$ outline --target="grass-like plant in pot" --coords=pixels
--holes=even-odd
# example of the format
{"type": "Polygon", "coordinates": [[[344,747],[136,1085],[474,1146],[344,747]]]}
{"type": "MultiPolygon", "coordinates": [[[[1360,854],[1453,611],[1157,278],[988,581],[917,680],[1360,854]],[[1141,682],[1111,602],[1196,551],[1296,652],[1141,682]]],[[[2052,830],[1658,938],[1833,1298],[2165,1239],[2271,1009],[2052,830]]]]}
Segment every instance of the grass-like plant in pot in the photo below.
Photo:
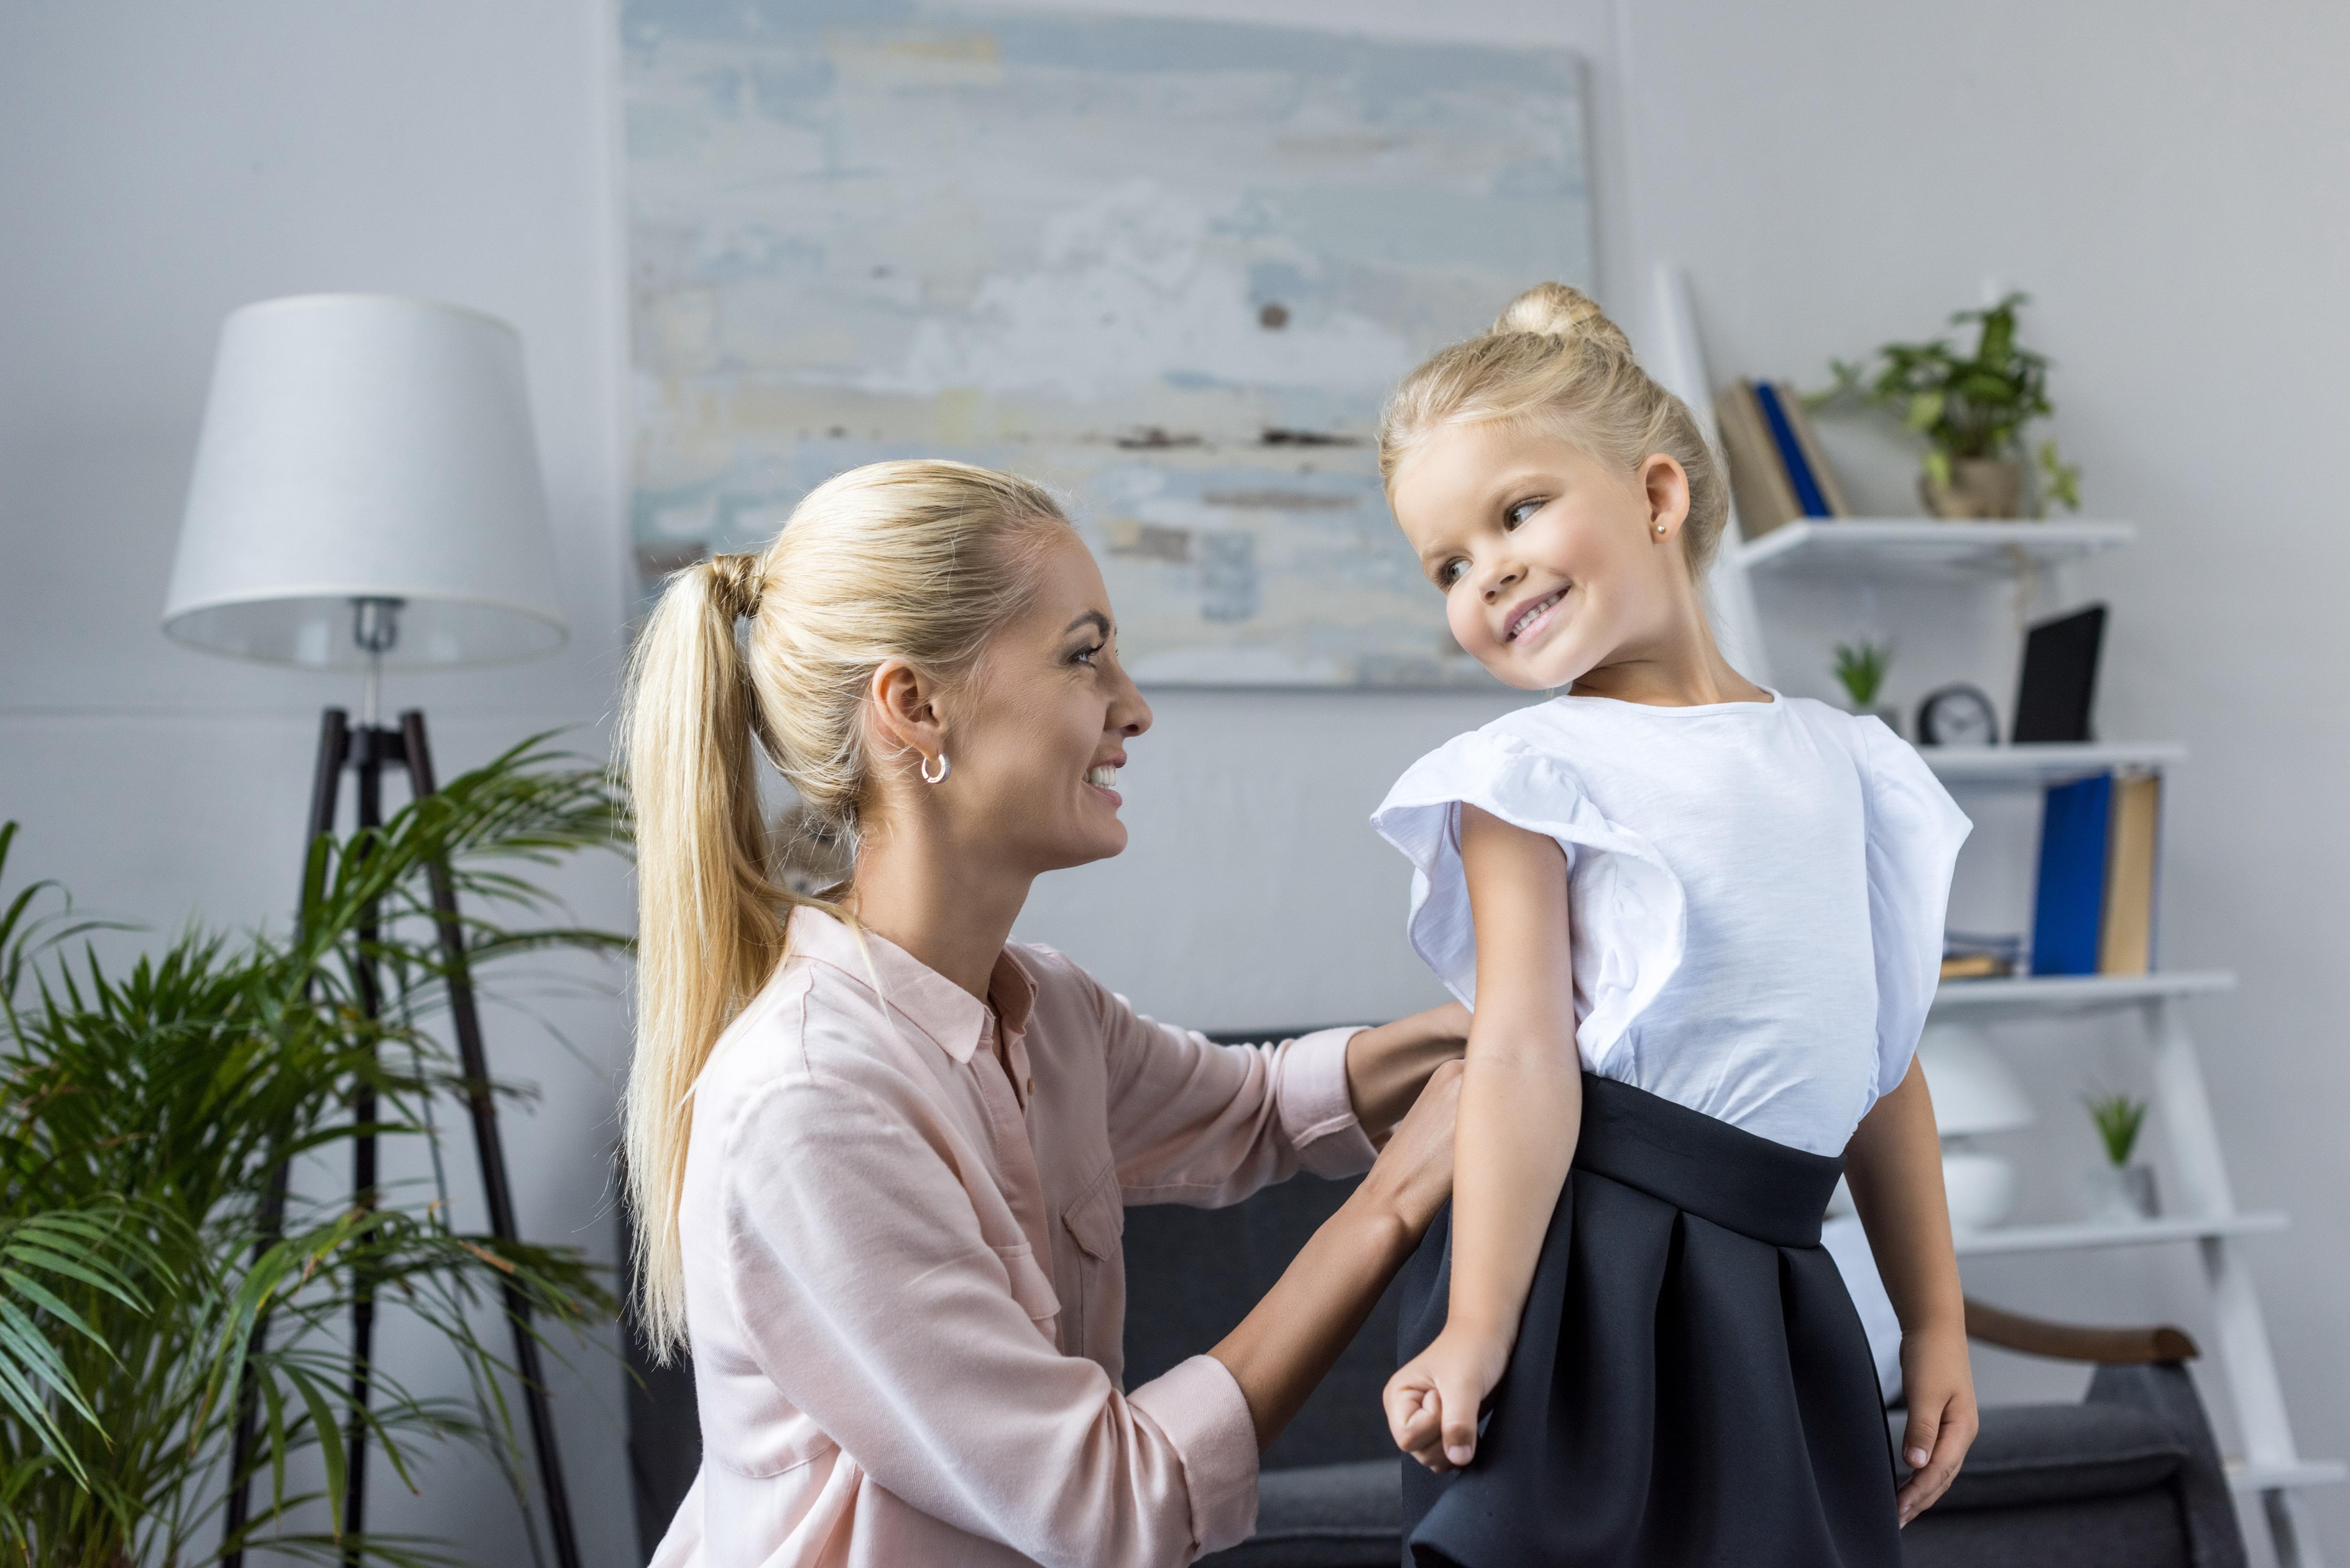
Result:
{"type": "MultiPolygon", "coordinates": [[[[1928,512],[1947,518],[2012,518],[2024,514],[2026,426],[2054,412],[2046,392],[2048,360],[2017,342],[2017,312],[2028,296],[2012,292],[1987,308],[1954,313],[1952,326],[1977,325],[1975,346],[1964,355],[1946,338],[1882,346],[1872,379],[1867,367],[1832,359],[1835,385],[1818,400],[1856,397],[1898,409],[1905,426],[1929,441],[1918,487],[1928,512]]],[[[2063,461],[2054,440],[2044,440],[2030,451],[2039,474],[2034,515],[2043,515],[2051,503],[2079,509],[2079,470],[2063,461]]]]}
{"type": "Polygon", "coordinates": [[[2152,1219],[2159,1210],[2152,1168],[2131,1160],[2149,1107],[2148,1101],[2118,1093],[2085,1095],[2084,1100],[2106,1158],[2104,1165],[2091,1171],[2091,1210],[2103,1217],[2123,1219],[2152,1219]]]}
{"type": "MultiPolygon", "coordinates": [[[[428,1101],[461,1085],[425,1025],[441,992],[423,875],[436,859],[451,866],[466,912],[467,969],[476,979],[519,953],[553,949],[613,951],[620,939],[556,922],[560,909],[531,877],[579,849],[620,845],[620,815],[603,776],[531,742],[401,811],[380,831],[315,846],[293,934],[190,932],[127,964],[101,961],[57,888],[36,883],[0,902],[0,1553],[35,1568],[198,1563],[221,1552],[223,1510],[233,1479],[254,1480],[250,1521],[235,1542],[315,1560],[446,1561],[434,1542],[341,1531],[349,1367],[341,1333],[359,1284],[432,1328],[477,1391],[473,1401],[420,1397],[377,1364],[368,1444],[405,1481],[421,1442],[473,1442],[512,1467],[516,1433],[505,1407],[498,1286],[517,1285],[544,1325],[567,1342],[616,1304],[594,1269],[575,1251],[459,1231],[439,1203],[390,1189],[356,1204],[345,1185],[352,1090],[374,1085],[380,1137],[429,1137],[428,1101]],[[264,1221],[277,1173],[328,1157],[313,1193],[296,1175],[275,1232],[264,1221]],[[244,1478],[228,1474],[241,1390],[249,1390],[256,1437],[244,1478]],[[359,1003],[362,963],[385,978],[383,1017],[369,1021],[359,1003]],[[360,940],[371,907],[380,912],[375,939],[360,940]]],[[[17,825],[0,826],[0,876],[17,825]]]]}

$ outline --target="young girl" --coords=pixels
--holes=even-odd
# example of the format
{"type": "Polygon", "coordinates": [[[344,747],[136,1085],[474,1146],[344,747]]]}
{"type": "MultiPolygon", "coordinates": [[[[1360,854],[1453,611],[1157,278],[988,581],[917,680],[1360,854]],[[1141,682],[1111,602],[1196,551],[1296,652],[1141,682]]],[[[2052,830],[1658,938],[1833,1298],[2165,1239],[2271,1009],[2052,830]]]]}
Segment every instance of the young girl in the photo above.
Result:
{"type": "Polygon", "coordinates": [[[1405,1279],[1402,1356],[1385,1404],[1405,1465],[1409,1549],[1419,1563],[1897,1568],[1903,1525],[1948,1487],[1977,1427],[1931,1106],[1912,1054],[1937,980],[1950,867],[1970,826],[1915,753],[1877,722],[1755,686],[1723,659],[1708,629],[1700,585],[1727,517],[1723,477],[1686,408],[1640,370],[1622,334],[1575,290],[1545,284],[1513,302],[1489,334],[1438,353],[1392,394],[1379,449],[1390,501],[1461,645],[1513,687],[1568,693],[1454,739],[1407,772],[1373,821],[1415,864],[1410,939],[1473,1017],[1459,1118],[1453,1210],[1432,1226],[1405,1279]],[[1868,1345],[1819,1230],[1837,1176],[1846,1173],[1904,1330],[1908,1480],[1898,1490],[1868,1345]]]}

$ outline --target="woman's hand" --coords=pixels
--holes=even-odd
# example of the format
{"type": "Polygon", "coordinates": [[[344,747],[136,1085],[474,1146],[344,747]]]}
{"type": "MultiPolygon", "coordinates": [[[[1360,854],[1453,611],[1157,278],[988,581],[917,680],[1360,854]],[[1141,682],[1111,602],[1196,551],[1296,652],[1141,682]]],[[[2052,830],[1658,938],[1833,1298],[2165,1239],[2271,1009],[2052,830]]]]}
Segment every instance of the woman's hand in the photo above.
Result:
{"type": "Polygon", "coordinates": [[[1914,1473],[1896,1496],[1899,1522],[1905,1526],[1937,1501],[1955,1479],[1980,1425],[1964,1331],[1933,1330],[1904,1334],[1901,1358],[1909,1417],[1901,1443],[1903,1458],[1914,1473]]]}
{"type": "Polygon", "coordinates": [[[1459,1059],[1465,1050],[1470,1021],[1469,1010],[1455,1002],[1357,1033],[1347,1043],[1345,1058],[1350,1101],[1367,1135],[1378,1145],[1408,1112],[1436,1067],[1447,1061],[1459,1059]]]}
{"type": "Polygon", "coordinates": [[[1428,1469],[1440,1474],[1467,1465],[1474,1456],[1482,1404],[1502,1378],[1512,1347],[1508,1336],[1448,1325],[1434,1342],[1396,1373],[1384,1390],[1383,1402],[1396,1446],[1428,1469]]]}
{"type": "Polygon", "coordinates": [[[1383,1147],[1357,1194],[1357,1200],[1381,1208],[1399,1219],[1414,1245],[1451,1195],[1455,1124],[1463,1064],[1454,1058],[1440,1064],[1383,1147]]]}

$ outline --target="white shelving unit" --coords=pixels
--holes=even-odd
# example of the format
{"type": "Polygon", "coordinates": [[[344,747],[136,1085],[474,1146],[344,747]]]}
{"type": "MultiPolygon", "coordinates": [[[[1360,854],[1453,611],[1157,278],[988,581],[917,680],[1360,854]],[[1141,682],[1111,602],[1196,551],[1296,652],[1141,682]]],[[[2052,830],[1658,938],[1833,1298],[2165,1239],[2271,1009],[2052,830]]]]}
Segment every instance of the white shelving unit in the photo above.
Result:
{"type": "MultiPolygon", "coordinates": [[[[2321,1568],[2323,1558],[2300,1495],[2304,1489],[2350,1478],[2342,1463],[2303,1459],[2295,1444],[2262,1309],[2241,1243],[2286,1230],[2287,1216],[2237,1209],[2187,1009],[2192,999],[2233,990],[2235,976],[2218,970],[2122,977],[2018,978],[1944,982],[1932,1011],[1990,1022],[2135,1012],[2151,1058],[2155,1106],[2172,1157],[2168,1195],[2178,1212],[2147,1221],[2022,1226],[1961,1234],[1956,1247],[1962,1258],[2168,1244],[2196,1248],[2209,1292],[2217,1356],[2225,1371],[2245,1454],[2229,1460],[2230,1486],[2259,1501],[2280,1568],[2321,1568]]],[[[2114,521],[1954,523],[1916,517],[1794,522],[1721,551],[1710,583],[1721,637],[1732,661],[1758,680],[1770,680],[1755,584],[1778,579],[1949,584],[1953,590],[2011,583],[2027,590],[2042,573],[2134,542],[2134,525],[2114,521]]],[[[2168,743],[2106,743],[1922,749],[1921,753],[1946,784],[1975,789],[2030,789],[2114,768],[2166,768],[2186,761],[2185,747],[2168,743]]],[[[1659,367],[1713,440],[1711,390],[1686,281],[1669,264],[1658,269],[1659,367]]]]}
{"type": "Polygon", "coordinates": [[[1955,572],[2003,576],[2022,569],[2045,569],[2131,543],[2137,535],[2133,524],[2121,522],[1983,522],[1959,524],[1918,518],[1792,521],[1734,549],[1737,564],[1750,574],[1908,577],[1955,572]]]}

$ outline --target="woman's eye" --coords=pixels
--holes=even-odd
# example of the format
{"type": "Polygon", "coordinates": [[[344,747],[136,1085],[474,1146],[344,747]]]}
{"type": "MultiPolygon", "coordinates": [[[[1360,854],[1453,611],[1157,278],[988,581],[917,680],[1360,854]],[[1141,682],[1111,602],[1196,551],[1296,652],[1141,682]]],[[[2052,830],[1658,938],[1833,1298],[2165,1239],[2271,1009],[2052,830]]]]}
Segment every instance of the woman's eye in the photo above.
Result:
{"type": "Polygon", "coordinates": [[[1072,656],[1073,662],[1091,667],[1106,645],[1097,645],[1093,647],[1081,649],[1072,656]]]}
{"type": "Polygon", "coordinates": [[[1537,498],[1518,503],[1506,509],[1503,514],[1503,524],[1506,530],[1514,530],[1542,507],[1544,503],[1537,498]]]}

